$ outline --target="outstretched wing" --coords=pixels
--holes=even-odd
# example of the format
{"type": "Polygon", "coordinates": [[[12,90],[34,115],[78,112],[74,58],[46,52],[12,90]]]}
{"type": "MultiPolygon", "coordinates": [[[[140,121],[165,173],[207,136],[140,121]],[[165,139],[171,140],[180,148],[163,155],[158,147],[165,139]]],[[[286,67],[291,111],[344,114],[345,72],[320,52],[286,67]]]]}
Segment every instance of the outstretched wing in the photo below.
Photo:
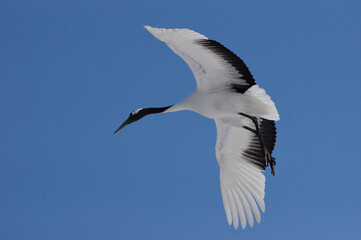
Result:
{"type": "MultiPolygon", "coordinates": [[[[264,212],[265,208],[264,198],[265,192],[265,176],[261,173],[265,168],[265,160],[263,150],[260,145],[258,137],[252,132],[244,128],[240,128],[232,126],[220,120],[215,120],[217,128],[217,132],[216,155],[218,163],[220,167],[220,183],[224,207],[228,222],[231,226],[233,220],[234,227],[238,229],[239,220],[244,229],[247,221],[252,228],[254,221],[254,217],[258,223],[261,218],[259,208],[264,212]]],[[[269,120],[259,118],[260,132],[263,140],[269,151],[272,152],[275,143],[276,133],[274,122],[269,120]]],[[[255,129],[253,122],[246,118],[241,118],[243,125],[252,129],[255,129]]]]}
{"type": "Polygon", "coordinates": [[[232,90],[236,92],[243,93],[255,84],[253,77],[244,62],[229,50],[219,43],[213,40],[208,40],[205,36],[188,29],[174,29],[154,28],[147,26],[144,27],[157,38],[165,43],[189,65],[196,79],[198,89],[216,89],[218,90],[224,88],[232,90]]]}

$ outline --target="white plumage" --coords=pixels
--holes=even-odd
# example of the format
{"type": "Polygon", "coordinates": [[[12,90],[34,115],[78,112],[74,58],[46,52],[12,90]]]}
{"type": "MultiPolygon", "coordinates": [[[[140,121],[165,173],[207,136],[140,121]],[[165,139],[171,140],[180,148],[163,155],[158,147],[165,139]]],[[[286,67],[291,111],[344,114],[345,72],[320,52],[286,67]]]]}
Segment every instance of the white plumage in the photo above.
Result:
{"type": "MultiPolygon", "coordinates": [[[[144,27],[157,38],[165,43],[189,65],[197,82],[197,89],[180,103],[165,108],[150,108],[140,109],[130,114],[130,116],[116,132],[126,125],[152,113],[171,112],[183,110],[190,110],[198,113],[208,118],[214,119],[217,127],[216,157],[220,168],[220,182],[223,202],[228,222],[238,228],[239,222],[244,229],[248,220],[250,226],[254,225],[254,217],[258,223],[261,218],[259,207],[263,213],[265,209],[264,197],[265,193],[265,176],[261,173],[273,158],[267,158],[267,153],[271,154],[275,144],[276,132],[274,121],[279,120],[279,116],[274,103],[264,90],[256,85],[252,76],[242,60],[216,41],[208,40],[205,36],[188,29],[169,29],[144,27]]],[[[273,172],[273,163],[271,165],[273,172]]]]}

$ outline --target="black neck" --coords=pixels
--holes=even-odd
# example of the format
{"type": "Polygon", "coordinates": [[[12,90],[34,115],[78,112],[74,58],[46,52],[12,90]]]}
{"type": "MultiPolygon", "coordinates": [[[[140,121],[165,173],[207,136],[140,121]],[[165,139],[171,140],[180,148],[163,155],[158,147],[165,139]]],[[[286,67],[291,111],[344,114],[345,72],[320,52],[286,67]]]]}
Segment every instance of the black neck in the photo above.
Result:
{"type": "Polygon", "coordinates": [[[172,106],[174,105],[169,105],[171,106],[156,108],[144,108],[140,111],[144,112],[145,115],[159,113],[161,113],[165,111],[172,106]]]}
{"type": "Polygon", "coordinates": [[[139,118],[141,118],[147,115],[152,114],[161,113],[165,111],[172,106],[174,105],[169,105],[171,106],[156,108],[144,108],[140,110],[138,114],[137,114],[139,118]]]}

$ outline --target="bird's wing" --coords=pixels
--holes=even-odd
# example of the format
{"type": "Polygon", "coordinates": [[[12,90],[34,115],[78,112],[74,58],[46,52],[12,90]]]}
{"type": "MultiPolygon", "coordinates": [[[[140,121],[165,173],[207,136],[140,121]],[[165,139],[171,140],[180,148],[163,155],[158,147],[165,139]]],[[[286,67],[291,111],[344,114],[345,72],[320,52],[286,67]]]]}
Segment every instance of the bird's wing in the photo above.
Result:
{"type": "MultiPolygon", "coordinates": [[[[260,145],[259,139],[256,134],[244,128],[240,128],[232,126],[220,120],[215,120],[217,128],[217,132],[216,155],[218,163],[220,167],[220,183],[224,207],[228,222],[231,226],[233,220],[234,227],[238,228],[239,221],[244,229],[247,221],[252,228],[254,222],[253,215],[258,223],[261,218],[257,204],[264,213],[265,209],[264,197],[265,193],[265,177],[262,172],[265,168],[265,160],[263,150],[260,145]]],[[[259,118],[260,132],[265,145],[271,153],[274,147],[276,135],[276,131],[274,121],[259,118]]],[[[254,125],[252,121],[246,118],[241,118],[242,124],[247,127],[254,129],[254,125]]]]}
{"type": "Polygon", "coordinates": [[[222,45],[214,40],[210,40],[203,35],[188,29],[174,29],[154,28],[147,26],[144,27],[158,39],[164,42],[189,65],[196,79],[198,89],[205,89],[210,90],[214,89],[218,90],[223,89],[229,89],[237,92],[244,93],[252,86],[256,84],[249,70],[243,61],[233,53],[222,45]]]}

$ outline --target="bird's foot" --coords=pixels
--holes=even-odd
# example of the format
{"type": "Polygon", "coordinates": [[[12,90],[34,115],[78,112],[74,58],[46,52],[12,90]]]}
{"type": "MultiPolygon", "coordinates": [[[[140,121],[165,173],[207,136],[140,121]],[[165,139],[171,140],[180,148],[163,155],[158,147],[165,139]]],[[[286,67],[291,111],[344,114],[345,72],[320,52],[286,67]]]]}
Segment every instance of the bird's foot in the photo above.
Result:
{"type": "Polygon", "coordinates": [[[275,173],[275,168],[274,166],[276,165],[275,158],[272,157],[270,153],[269,153],[267,149],[265,149],[265,164],[267,168],[269,163],[270,164],[272,176],[273,175],[274,177],[275,173]]]}

